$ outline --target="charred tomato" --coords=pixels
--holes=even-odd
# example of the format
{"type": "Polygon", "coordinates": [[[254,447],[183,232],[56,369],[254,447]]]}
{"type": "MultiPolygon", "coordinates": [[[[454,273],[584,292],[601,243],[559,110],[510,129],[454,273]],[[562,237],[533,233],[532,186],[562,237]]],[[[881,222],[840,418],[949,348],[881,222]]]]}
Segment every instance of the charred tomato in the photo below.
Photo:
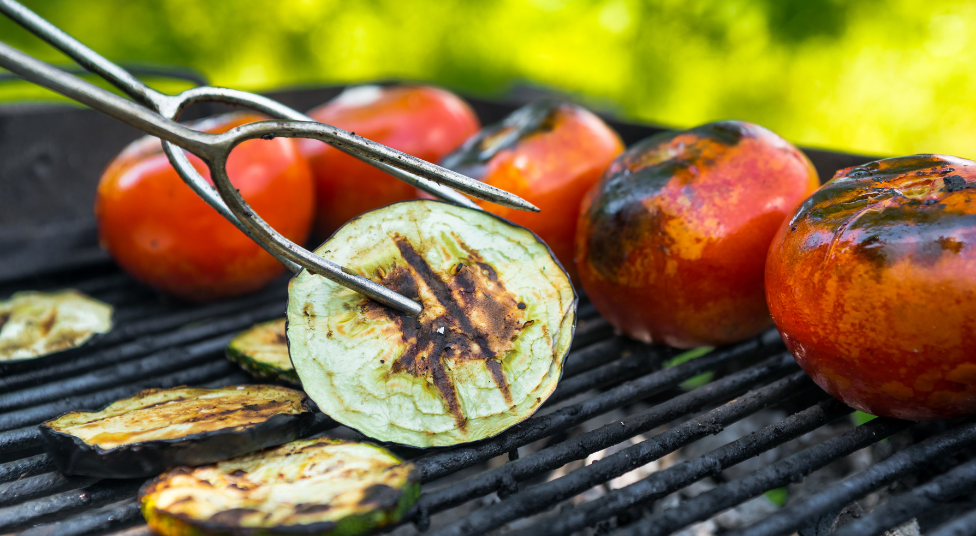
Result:
{"type": "Polygon", "coordinates": [[[515,194],[541,208],[541,214],[520,211],[485,202],[480,203],[484,209],[530,229],[546,242],[574,280],[576,279],[573,257],[574,239],[581,200],[588,189],[593,186],[610,163],[624,148],[619,136],[596,115],[576,105],[552,100],[545,100],[530,104],[515,111],[500,123],[487,127],[466,142],[463,147],[443,159],[441,165],[515,194]]]}
{"type": "Polygon", "coordinates": [[[796,360],[819,385],[835,397],[860,410],[876,415],[915,420],[946,418],[976,413],[976,162],[942,155],[918,155],[889,159],[841,170],[800,207],[794,216],[781,227],[770,250],[766,270],[767,296],[772,317],[796,360]]]}
{"type": "MultiPolygon", "coordinates": [[[[317,121],[343,129],[427,161],[435,162],[459,146],[481,126],[477,117],[468,105],[456,95],[442,89],[420,86],[361,86],[348,89],[331,101],[310,111],[308,115],[317,121]]],[[[316,181],[317,220],[315,225],[316,235],[324,239],[350,219],[366,211],[400,201],[417,197],[413,187],[324,143],[302,139],[299,143],[302,154],[308,158],[316,181]]]]}
{"type": "Polygon", "coordinates": [[[599,183],[587,195],[582,204],[577,239],[577,266],[583,287],[597,309],[618,330],[636,339],[684,348],[731,343],[757,334],[771,324],[763,292],[764,261],[771,241],[784,218],[819,185],[816,172],[803,153],[769,130],[744,122],[728,121],[708,124],[685,131],[658,134],[635,145],[613,162],[599,183]]]}
{"type": "MultiPolygon", "coordinates": [[[[204,202],[181,180],[163,152],[158,138],[145,137],[131,144],[112,162],[102,176],[98,187],[95,208],[100,243],[127,272],[137,279],[165,293],[191,301],[208,301],[255,291],[282,273],[284,269],[281,264],[204,202]]],[[[229,177],[244,199],[265,221],[292,241],[303,244],[311,228],[314,206],[312,177],[306,162],[298,152],[296,141],[285,138],[269,140],[249,140],[241,144],[231,153],[227,163],[229,177]]],[[[236,126],[265,118],[252,114],[232,114],[206,120],[191,126],[196,129],[214,133],[224,132],[236,126]]],[[[209,170],[199,158],[190,154],[190,162],[209,181],[209,170]]]]}

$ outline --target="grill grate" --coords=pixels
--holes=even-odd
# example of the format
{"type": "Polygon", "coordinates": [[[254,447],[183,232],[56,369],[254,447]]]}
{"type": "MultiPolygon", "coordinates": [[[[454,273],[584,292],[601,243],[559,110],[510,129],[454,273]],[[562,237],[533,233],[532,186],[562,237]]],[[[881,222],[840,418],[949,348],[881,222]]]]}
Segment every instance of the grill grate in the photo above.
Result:
{"type": "MultiPolygon", "coordinates": [[[[616,336],[584,301],[574,347],[565,365],[563,380],[541,413],[492,439],[446,450],[395,449],[421,467],[424,492],[402,526],[391,530],[400,536],[419,529],[438,536],[508,532],[520,535],[603,534],[671,534],[780,487],[796,485],[814,473],[864,448],[884,458],[841,481],[837,479],[810,489],[767,517],[730,531],[730,536],[821,535],[831,532],[839,513],[854,502],[875,495],[880,502],[873,511],[834,531],[843,536],[876,534],[914,518],[935,535],[976,534],[976,419],[918,424],[880,418],[853,428],[847,422],[851,409],[828,397],[799,370],[774,331],[674,366],[666,366],[676,354],[672,349],[642,345],[616,336]],[[611,489],[622,476],[773,408],[780,417],[698,456],[690,456],[611,489]],[[668,509],[665,502],[709,477],[717,486],[668,509]],[[728,470],[758,457],[769,462],[734,479],[728,470]],[[689,391],[686,381],[707,372],[712,381],[689,391]],[[785,452],[782,447],[814,435],[805,449],[785,452]],[[580,495],[602,489],[600,496],[579,502],[580,495]],[[573,469],[585,459],[597,460],[573,469]]],[[[20,289],[74,287],[116,306],[116,329],[82,348],[65,352],[44,367],[0,366],[0,534],[18,531],[28,535],[148,534],[134,497],[143,480],[105,480],[61,476],[41,449],[37,423],[70,410],[96,408],[146,388],[185,384],[218,386],[252,381],[223,355],[225,345],[239,329],[283,315],[285,288],[282,280],[256,295],[195,308],[164,302],[98,255],[73,252],[81,260],[61,259],[62,270],[32,277],[0,275],[0,297],[20,289]]],[[[811,151],[811,156],[823,176],[838,167],[864,161],[856,157],[811,151]]],[[[362,437],[319,413],[312,432],[352,438],[362,437]]],[[[326,99],[333,90],[286,94],[282,100],[303,108],[326,99]]],[[[514,106],[475,101],[476,110],[487,120],[496,120],[514,106]]],[[[656,130],[614,123],[629,145],[656,130]]]]}

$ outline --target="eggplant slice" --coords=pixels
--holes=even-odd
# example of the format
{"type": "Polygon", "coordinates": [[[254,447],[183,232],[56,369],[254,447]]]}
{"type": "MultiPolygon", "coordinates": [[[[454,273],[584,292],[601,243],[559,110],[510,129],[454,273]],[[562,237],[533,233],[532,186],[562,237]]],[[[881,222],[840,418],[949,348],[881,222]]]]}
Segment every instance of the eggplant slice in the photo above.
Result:
{"type": "Polygon", "coordinates": [[[112,327],[113,307],[75,290],[62,290],[53,292],[24,291],[13,294],[9,299],[0,301],[0,362],[20,361],[32,359],[82,345],[97,334],[107,333],[112,327]]]}
{"type": "Polygon", "coordinates": [[[422,314],[411,318],[304,269],[289,284],[287,335],[293,364],[307,393],[328,416],[373,438],[417,447],[446,446],[492,437],[532,415],[556,388],[574,332],[577,298],[568,277],[545,244],[530,231],[491,214],[436,201],[401,202],[362,215],[348,222],[315,252],[342,265],[358,267],[358,273],[423,304],[422,314]]]}
{"type": "Polygon", "coordinates": [[[314,417],[304,393],[283,387],[266,385],[248,385],[210,389],[182,387],[162,390],[152,389],[113,403],[96,412],[71,412],[40,426],[45,449],[62,473],[109,478],[129,478],[151,476],[178,465],[201,465],[227,459],[291,441],[305,433],[311,425],[314,417]]]}
{"type": "Polygon", "coordinates": [[[149,526],[163,536],[225,534],[275,535],[279,534],[358,535],[398,521],[417,499],[420,489],[420,474],[414,465],[404,462],[386,450],[366,443],[352,443],[323,439],[297,441],[258,453],[194,469],[177,468],[147,483],[139,493],[142,511],[149,526]]]}
{"type": "Polygon", "coordinates": [[[285,329],[286,320],[282,318],[276,320],[260,323],[238,334],[229,344],[226,351],[227,358],[238,364],[252,375],[258,378],[281,380],[297,384],[301,382],[290,361],[285,329]]]}

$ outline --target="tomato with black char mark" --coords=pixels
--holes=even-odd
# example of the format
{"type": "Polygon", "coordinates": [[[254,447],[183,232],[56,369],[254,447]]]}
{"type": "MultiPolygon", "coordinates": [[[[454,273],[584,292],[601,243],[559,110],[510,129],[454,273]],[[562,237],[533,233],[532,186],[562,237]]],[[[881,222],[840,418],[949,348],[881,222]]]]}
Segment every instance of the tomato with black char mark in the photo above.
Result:
{"type": "Polygon", "coordinates": [[[573,259],[573,248],[580,203],[587,190],[595,184],[612,160],[623,151],[624,147],[618,135],[596,115],[579,106],[555,100],[543,100],[522,107],[497,124],[486,127],[457,151],[444,158],[441,165],[517,195],[540,208],[540,213],[525,212],[486,202],[479,202],[482,208],[532,230],[548,245],[574,281],[578,280],[573,259]]]}
{"type": "Polygon", "coordinates": [[[917,155],[883,160],[843,170],[811,196],[780,229],[769,252],[766,273],[767,296],[772,317],[798,363],[824,389],[847,404],[870,414],[913,420],[949,418],[976,413],[976,162],[942,155],[917,155]]]}
{"type": "Polygon", "coordinates": [[[756,335],[772,324],[765,301],[763,278],[766,253],[780,224],[804,198],[814,191],[819,183],[812,164],[798,149],[765,128],[744,122],[726,121],[700,126],[686,131],[661,133],[636,144],[617,159],[583,201],[577,235],[577,265],[582,285],[595,307],[619,332],[639,340],[685,348],[728,344],[756,335]]]}

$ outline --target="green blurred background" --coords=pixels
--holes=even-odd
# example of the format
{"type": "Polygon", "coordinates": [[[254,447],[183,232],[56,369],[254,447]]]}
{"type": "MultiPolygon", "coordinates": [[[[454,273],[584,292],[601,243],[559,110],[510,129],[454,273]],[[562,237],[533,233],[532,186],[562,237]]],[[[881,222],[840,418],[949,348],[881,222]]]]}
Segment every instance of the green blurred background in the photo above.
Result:
{"type": "MultiPolygon", "coordinates": [[[[25,4],[112,60],[186,65],[202,72],[216,85],[255,90],[397,78],[426,81],[471,94],[501,98],[517,86],[537,86],[568,94],[602,111],[633,120],[683,127],[733,117],[759,123],[803,145],[880,155],[938,152],[976,159],[976,77],[971,66],[976,65],[976,2],[945,0],[844,1],[840,0],[672,0],[532,1],[398,0],[243,0],[233,1],[167,0],[33,0],[25,4]]],[[[5,19],[0,22],[0,40],[43,59],[58,63],[66,60],[5,19]]],[[[0,84],[0,102],[52,98],[20,81],[0,84]]],[[[180,84],[163,83],[161,88],[176,90],[180,84]]]]}

